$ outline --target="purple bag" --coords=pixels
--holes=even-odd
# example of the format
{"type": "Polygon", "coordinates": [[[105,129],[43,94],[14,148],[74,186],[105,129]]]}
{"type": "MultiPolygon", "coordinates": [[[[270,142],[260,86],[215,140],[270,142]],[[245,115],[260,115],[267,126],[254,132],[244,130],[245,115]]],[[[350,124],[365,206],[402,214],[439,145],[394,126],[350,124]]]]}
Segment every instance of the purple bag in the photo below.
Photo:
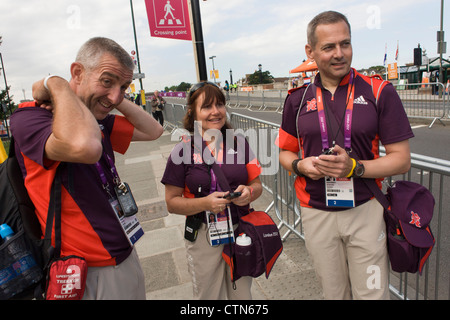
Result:
{"type": "Polygon", "coordinates": [[[422,273],[422,269],[434,246],[435,240],[429,225],[432,219],[435,202],[434,198],[430,191],[422,185],[408,181],[396,181],[392,187],[388,187],[386,196],[385,197],[379,188],[369,185],[370,188],[384,208],[384,215],[387,231],[387,235],[388,251],[392,270],[398,272],[422,273]]]}
{"type": "Polygon", "coordinates": [[[265,211],[252,211],[248,214],[239,218],[239,225],[235,231],[235,240],[239,235],[244,234],[251,239],[251,245],[243,247],[239,246],[235,242],[229,245],[225,245],[222,255],[223,258],[230,267],[232,282],[243,276],[259,277],[264,271],[267,279],[275,263],[282,251],[283,247],[278,228],[270,216],[265,211]]]}
{"type": "MultiPolygon", "coordinates": [[[[243,248],[238,248],[235,242],[224,246],[222,257],[230,267],[231,273],[231,278],[233,282],[243,276],[259,277],[264,271],[268,277],[277,259],[282,251],[283,247],[278,228],[270,216],[265,211],[255,211],[251,208],[248,214],[243,215],[239,215],[239,224],[234,232],[236,240],[241,233],[244,233],[253,240],[250,246],[243,248]]],[[[231,190],[229,185],[220,167],[214,162],[211,167],[217,177],[222,190],[231,190]]]]}

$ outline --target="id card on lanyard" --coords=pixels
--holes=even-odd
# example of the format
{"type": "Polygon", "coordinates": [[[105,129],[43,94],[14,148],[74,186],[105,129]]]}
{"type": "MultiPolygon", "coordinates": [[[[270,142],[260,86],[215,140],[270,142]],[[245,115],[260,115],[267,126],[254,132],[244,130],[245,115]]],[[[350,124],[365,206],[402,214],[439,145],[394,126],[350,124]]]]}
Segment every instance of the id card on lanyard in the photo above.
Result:
{"type": "MultiPolygon", "coordinates": [[[[343,121],[342,121],[334,138],[331,147],[329,143],[327,123],[327,117],[324,106],[322,91],[320,87],[316,87],[316,95],[319,123],[320,131],[321,135],[322,151],[326,152],[330,150],[334,147],[337,135],[343,122],[344,142],[344,147],[347,152],[351,152],[351,132],[354,97],[354,86],[353,82],[354,78],[354,73],[351,69],[348,86],[346,104],[346,108],[343,121]]],[[[331,207],[355,207],[355,202],[353,178],[339,178],[325,177],[326,206],[331,207]]]]}
{"type": "Polygon", "coordinates": [[[108,195],[109,199],[108,200],[121,226],[131,245],[133,245],[143,236],[144,232],[136,216],[137,208],[134,198],[127,183],[120,181],[114,162],[108,154],[103,150],[103,155],[109,166],[114,179],[115,186],[114,187],[114,192],[111,192],[109,184],[106,178],[106,175],[100,162],[96,162],[95,166],[102,182],[103,188],[108,195]]]}
{"type": "MultiPolygon", "coordinates": [[[[228,205],[223,212],[215,214],[209,211],[206,211],[206,220],[208,228],[208,233],[209,241],[211,246],[217,246],[223,244],[230,243],[234,243],[234,231],[232,223],[231,212],[230,208],[228,205]]],[[[220,189],[217,182],[217,178],[212,169],[211,172],[211,193],[216,191],[216,189],[220,189]]]]}

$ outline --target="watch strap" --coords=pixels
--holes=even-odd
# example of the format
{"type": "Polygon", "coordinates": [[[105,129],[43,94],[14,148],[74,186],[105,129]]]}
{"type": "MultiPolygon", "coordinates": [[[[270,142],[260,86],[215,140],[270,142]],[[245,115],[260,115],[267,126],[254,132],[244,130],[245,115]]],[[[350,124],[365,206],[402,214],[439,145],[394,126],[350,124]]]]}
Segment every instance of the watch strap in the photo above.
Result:
{"type": "Polygon", "coordinates": [[[352,177],[356,177],[358,178],[362,177],[363,173],[364,175],[365,170],[364,165],[358,160],[356,164],[356,167],[354,168],[352,177]],[[362,173],[359,173],[360,169],[361,167],[362,169],[362,173]]]}
{"type": "Polygon", "coordinates": [[[302,174],[298,169],[298,162],[302,161],[300,160],[302,159],[295,159],[292,163],[292,169],[296,175],[300,177],[304,177],[305,175],[302,174]]]}

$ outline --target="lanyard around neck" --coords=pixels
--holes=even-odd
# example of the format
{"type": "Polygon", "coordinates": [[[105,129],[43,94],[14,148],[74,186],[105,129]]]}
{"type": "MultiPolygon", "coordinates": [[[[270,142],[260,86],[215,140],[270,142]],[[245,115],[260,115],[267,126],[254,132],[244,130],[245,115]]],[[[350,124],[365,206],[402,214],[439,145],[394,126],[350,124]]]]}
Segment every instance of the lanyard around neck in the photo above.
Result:
{"type": "MultiPolygon", "coordinates": [[[[351,136],[352,118],[354,99],[354,87],[353,83],[354,79],[354,71],[350,70],[350,76],[348,86],[346,104],[346,109],[344,119],[344,146],[348,153],[351,149],[351,136]]],[[[329,150],[330,146],[328,139],[327,119],[326,114],[324,108],[324,103],[323,99],[322,90],[320,87],[316,86],[316,96],[318,113],[322,144],[322,151],[329,150]]],[[[338,133],[342,124],[342,122],[338,129],[338,133]]],[[[336,142],[333,141],[333,148],[336,142]]],[[[334,136],[334,140],[337,138],[334,136]]]]}
{"type": "MultiPolygon", "coordinates": [[[[121,181],[120,180],[118,173],[113,160],[112,159],[106,152],[104,149],[104,136],[102,132],[103,157],[101,158],[105,158],[106,161],[113,176],[113,180],[116,185],[119,185],[121,181]]],[[[96,168],[102,182],[102,185],[109,195],[111,196],[109,189],[109,184],[107,180],[105,172],[99,160],[95,165],[96,168]]],[[[102,125],[100,127],[102,131],[104,129],[102,125]]]]}
{"type": "MultiPolygon", "coordinates": [[[[114,183],[119,184],[120,183],[120,179],[117,172],[115,165],[111,157],[105,152],[103,152],[103,157],[105,157],[110,168],[110,170],[114,178],[114,183]]],[[[106,177],[106,175],[99,160],[99,162],[95,163],[98,172],[104,186],[108,184],[106,177]]]]}
{"type": "Polygon", "coordinates": [[[205,163],[209,167],[210,179],[211,184],[210,189],[211,193],[218,191],[222,191],[218,183],[217,178],[212,169],[212,165],[209,161],[214,161],[218,162],[218,165],[221,166],[223,159],[223,147],[224,149],[223,143],[221,143],[218,151],[216,145],[216,154],[218,155],[219,161],[215,158],[209,145],[207,145],[205,140],[201,137],[201,144],[195,140],[195,137],[187,137],[182,139],[183,141],[191,143],[193,150],[193,157],[194,163],[201,164],[205,163]],[[207,155],[206,150],[208,150],[211,157],[205,161],[203,158],[203,155],[207,155]],[[197,154],[198,156],[197,160],[195,160],[197,154]]]}

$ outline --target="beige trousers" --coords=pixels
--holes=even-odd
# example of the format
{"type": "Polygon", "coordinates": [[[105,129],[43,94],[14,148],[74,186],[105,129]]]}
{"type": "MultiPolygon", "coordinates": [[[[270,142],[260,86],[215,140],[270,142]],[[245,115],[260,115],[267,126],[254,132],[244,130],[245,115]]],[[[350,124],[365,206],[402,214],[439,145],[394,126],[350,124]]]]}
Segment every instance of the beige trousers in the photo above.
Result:
{"type": "Polygon", "coordinates": [[[129,257],[120,264],[116,266],[98,267],[89,267],[88,270],[85,293],[82,300],[146,300],[145,283],[145,278],[141,266],[139,258],[135,249],[134,248],[129,257]]]}
{"type": "Polygon", "coordinates": [[[233,285],[231,280],[230,269],[222,257],[223,245],[211,247],[207,237],[207,228],[205,224],[201,224],[196,241],[192,242],[185,240],[186,244],[186,252],[188,265],[188,269],[192,277],[193,291],[194,299],[205,300],[222,300],[226,299],[233,300],[252,300],[251,290],[252,277],[242,277],[235,282],[236,286],[236,290],[233,289],[233,285]]]}
{"type": "Polygon", "coordinates": [[[388,281],[389,267],[386,243],[386,231],[382,207],[375,198],[360,206],[347,210],[335,212],[306,208],[301,209],[302,219],[304,230],[306,247],[313,261],[316,273],[322,286],[325,299],[390,299],[388,281]]]}

